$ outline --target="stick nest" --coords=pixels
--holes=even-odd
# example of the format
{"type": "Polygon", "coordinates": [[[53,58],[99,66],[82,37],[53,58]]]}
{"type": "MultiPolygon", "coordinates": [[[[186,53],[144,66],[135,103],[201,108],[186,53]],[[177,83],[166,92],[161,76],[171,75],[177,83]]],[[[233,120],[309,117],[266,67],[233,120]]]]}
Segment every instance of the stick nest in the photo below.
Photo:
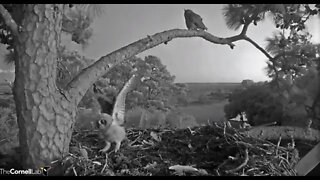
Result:
{"type": "Polygon", "coordinates": [[[104,141],[100,139],[96,131],[88,131],[74,132],[70,147],[70,153],[63,159],[52,163],[52,167],[49,171],[49,175],[72,175],[83,176],[100,175],[133,176],[137,175],[142,176],[162,176],[187,175],[223,176],[290,176],[297,175],[293,168],[299,160],[299,155],[297,150],[291,144],[286,147],[280,146],[280,143],[274,144],[268,141],[249,137],[232,128],[227,127],[224,123],[211,125],[177,130],[169,129],[149,129],[143,130],[131,129],[127,129],[127,139],[123,141],[120,150],[115,154],[113,150],[115,145],[111,146],[110,150],[106,153],[99,152],[105,145],[104,141]],[[191,168],[197,169],[192,171],[187,170],[191,168]]]}

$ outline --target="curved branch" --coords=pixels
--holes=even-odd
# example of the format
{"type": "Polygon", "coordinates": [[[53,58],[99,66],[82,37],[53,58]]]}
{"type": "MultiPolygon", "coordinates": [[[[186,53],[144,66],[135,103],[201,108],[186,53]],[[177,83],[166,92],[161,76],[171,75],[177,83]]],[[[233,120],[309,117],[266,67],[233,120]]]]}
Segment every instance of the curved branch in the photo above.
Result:
{"type": "Polygon", "coordinates": [[[249,26],[251,22],[251,21],[248,23],[244,24],[242,31],[240,35],[241,35],[245,36],[249,26]]]}
{"type": "Polygon", "coordinates": [[[273,57],[265,50],[261,47],[254,41],[250,38],[248,37],[244,34],[243,33],[244,37],[244,41],[245,40],[249,42],[253,45],[265,55],[273,65],[272,66],[273,69],[275,73],[276,84],[278,89],[280,89],[280,85],[278,81],[279,77],[279,75],[275,65],[276,64],[276,60],[282,56],[283,56],[283,53],[279,54],[274,57],[273,57]]]}
{"type": "Polygon", "coordinates": [[[175,38],[200,37],[210,42],[217,44],[225,44],[231,47],[235,46],[232,42],[240,40],[242,36],[237,36],[229,38],[223,38],[217,37],[205,31],[190,30],[182,29],[174,29],[162,32],[147,37],[130,44],[107,55],[102,57],[97,61],[88,67],[82,70],[72,81],[68,83],[66,89],[69,93],[70,96],[75,103],[79,103],[81,99],[86,92],[96,80],[106,73],[113,67],[125,59],[129,58],[148,49],[152,48],[158,45],[169,41],[175,38]]]}
{"type": "MultiPolygon", "coordinates": [[[[244,24],[243,28],[240,34],[238,35],[226,38],[227,39],[231,42],[234,42],[240,40],[244,40],[246,37],[246,33],[250,24],[250,22],[245,24],[244,24]]],[[[232,46],[231,48],[233,48],[232,46]]]]}
{"type": "Polygon", "coordinates": [[[249,42],[253,45],[259,50],[270,60],[271,60],[274,58],[272,57],[261,47],[254,41],[248,37],[246,36],[244,36],[244,40],[248,41],[249,42]]]}
{"type": "Polygon", "coordinates": [[[175,29],[164,31],[142,39],[130,44],[115,51],[107,55],[102,57],[97,61],[88,67],[84,69],[70,82],[68,84],[66,88],[70,96],[77,105],[86,92],[97,79],[101,77],[117,64],[124,60],[144,51],[154,47],[163,43],[165,44],[175,38],[200,37],[212,43],[216,44],[229,45],[233,49],[234,45],[233,42],[240,40],[247,40],[267,56],[270,60],[274,59],[262,48],[256,43],[252,40],[246,36],[246,32],[249,25],[249,23],[244,25],[242,32],[238,35],[226,38],[217,37],[205,31],[190,30],[182,29],[175,29]]]}
{"type": "Polygon", "coordinates": [[[18,36],[18,27],[16,23],[13,19],[9,12],[8,13],[7,9],[4,8],[2,4],[0,4],[0,13],[2,17],[4,20],[5,24],[9,27],[11,31],[14,36],[18,36]]]}

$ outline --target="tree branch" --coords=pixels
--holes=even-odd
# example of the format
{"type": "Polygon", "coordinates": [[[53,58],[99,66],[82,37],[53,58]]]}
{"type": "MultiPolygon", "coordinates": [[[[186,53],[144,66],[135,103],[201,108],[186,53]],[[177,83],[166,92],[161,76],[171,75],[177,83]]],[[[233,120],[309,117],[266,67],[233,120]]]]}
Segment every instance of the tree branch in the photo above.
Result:
{"type": "Polygon", "coordinates": [[[216,44],[229,45],[233,49],[234,45],[233,42],[240,40],[247,40],[263,53],[271,60],[274,59],[262,48],[256,43],[245,35],[248,28],[249,23],[244,25],[242,32],[238,35],[226,38],[217,37],[205,31],[190,30],[182,29],[175,29],[164,31],[142,39],[130,44],[107,55],[102,57],[97,61],[88,67],[84,69],[71,81],[67,85],[66,89],[72,97],[77,105],[86,92],[96,80],[102,76],[106,73],[112,68],[119,63],[125,59],[129,58],[146,50],[154,47],[160,44],[165,43],[165,44],[175,38],[200,37],[212,43],[216,44]]]}
{"type": "Polygon", "coordinates": [[[261,47],[254,41],[248,37],[246,36],[244,36],[244,40],[248,41],[249,42],[253,45],[259,50],[270,60],[271,60],[274,58],[272,57],[261,47]]]}
{"type": "Polygon", "coordinates": [[[242,31],[240,35],[241,35],[245,36],[249,25],[250,25],[251,22],[250,20],[250,23],[248,23],[244,24],[242,31]]]}
{"type": "Polygon", "coordinates": [[[89,88],[97,79],[109,71],[113,67],[125,59],[129,58],[148,49],[152,48],[158,45],[169,41],[175,38],[200,37],[210,42],[217,44],[226,44],[231,47],[236,46],[231,42],[239,40],[242,38],[223,38],[217,37],[205,31],[190,30],[182,29],[173,29],[167,31],[161,32],[147,37],[130,44],[107,55],[102,57],[97,61],[88,67],[84,69],[70,82],[68,84],[66,88],[70,95],[77,104],[89,88]]]}
{"type": "Polygon", "coordinates": [[[3,18],[5,23],[10,29],[13,35],[14,36],[18,36],[18,27],[16,23],[13,19],[9,12],[4,8],[2,4],[0,4],[0,13],[2,17],[3,18]]]}
{"type": "Polygon", "coordinates": [[[278,81],[279,79],[279,74],[276,68],[275,63],[276,65],[276,60],[284,55],[282,54],[284,53],[279,54],[274,57],[273,57],[268,53],[254,41],[250,38],[245,35],[246,31],[244,26],[243,32],[242,30],[241,35],[243,35],[243,39],[249,42],[253,45],[265,55],[269,60],[272,64],[272,67],[275,73],[276,84],[278,89],[280,89],[280,85],[278,81]]]}

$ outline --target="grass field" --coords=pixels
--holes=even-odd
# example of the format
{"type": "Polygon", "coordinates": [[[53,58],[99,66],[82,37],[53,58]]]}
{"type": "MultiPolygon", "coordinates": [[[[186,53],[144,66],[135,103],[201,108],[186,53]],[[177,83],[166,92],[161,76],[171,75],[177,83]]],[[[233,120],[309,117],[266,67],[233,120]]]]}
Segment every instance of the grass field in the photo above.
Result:
{"type": "Polygon", "coordinates": [[[207,94],[213,91],[215,91],[219,89],[226,91],[231,91],[241,86],[241,83],[186,83],[190,91],[188,94],[188,98],[189,96],[191,100],[195,100],[201,95],[207,94]]]}
{"type": "Polygon", "coordinates": [[[0,83],[0,94],[2,94],[11,93],[11,89],[8,85],[7,83],[0,83]]]}
{"type": "MultiPolygon", "coordinates": [[[[191,115],[195,118],[198,124],[205,124],[213,122],[221,121],[224,117],[224,107],[228,102],[225,98],[225,100],[210,100],[207,104],[195,103],[191,103],[188,105],[179,107],[175,110],[184,114],[191,115]]],[[[207,94],[214,91],[221,90],[229,92],[242,85],[239,83],[186,83],[189,89],[188,95],[190,102],[194,102],[194,101],[198,100],[199,96],[207,94]]],[[[133,111],[128,112],[127,117],[128,126],[138,126],[141,115],[141,111],[142,110],[138,109],[133,111]]]]}
{"type": "MultiPolygon", "coordinates": [[[[210,122],[215,121],[219,121],[224,118],[224,114],[223,107],[227,104],[227,100],[222,101],[212,101],[207,104],[190,104],[187,106],[180,107],[176,110],[186,114],[191,115],[196,119],[199,124],[204,124],[208,123],[208,119],[210,122]]],[[[188,96],[192,100],[197,100],[200,95],[207,94],[213,91],[220,89],[226,91],[231,91],[236,88],[240,86],[240,83],[187,83],[189,89],[188,96]]],[[[132,112],[128,113],[131,125],[138,125],[140,119],[141,111],[137,110],[136,112],[132,112]]],[[[0,83],[0,95],[6,93],[11,92],[10,87],[5,83],[0,83]]]]}

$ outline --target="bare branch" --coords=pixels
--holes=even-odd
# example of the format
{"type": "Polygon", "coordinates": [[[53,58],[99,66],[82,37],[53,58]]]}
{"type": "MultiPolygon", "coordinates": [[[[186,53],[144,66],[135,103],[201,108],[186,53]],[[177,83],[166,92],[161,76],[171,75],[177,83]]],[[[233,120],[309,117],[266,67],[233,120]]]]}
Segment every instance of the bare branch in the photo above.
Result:
{"type": "Polygon", "coordinates": [[[276,60],[284,55],[282,54],[284,53],[279,54],[274,57],[273,57],[268,53],[254,41],[245,35],[244,36],[244,40],[245,40],[251,43],[252,44],[266,56],[272,64],[272,69],[274,70],[275,74],[276,84],[278,89],[280,89],[280,85],[278,79],[279,81],[279,74],[276,68],[275,63],[276,65],[276,60]]]}
{"type": "Polygon", "coordinates": [[[16,23],[13,19],[9,12],[4,8],[2,4],[0,4],[0,13],[4,20],[6,25],[9,27],[12,32],[12,33],[14,36],[18,36],[18,27],[16,23]]]}
{"type": "Polygon", "coordinates": [[[254,41],[248,37],[246,35],[248,28],[252,21],[251,21],[248,23],[244,24],[243,28],[240,34],[236,36],[231,36],[233,37],[225,38],[227,39],[231,42],[234,42],[240,40],[245,40],[249,42],[253,45],[265,55],[270,61],[275,60],[275,58],[274,58],[269,54],[261,47],[254,41]]]}
{"type": "MultiPolygon", "coordinates": [[[[247,23],[245,24],[244,25],[242,31],[240,35],[241,35],[245,36],[248,28],[250,24],[251,23],[247,23]]],[[[251,22],[251,21],[250,20],[250,22],[251,22]]]]}
{"type": "Polygon", "coordinates": [[[251,43],[252,44],[266,56],[269,60],[273,59],[273,57],[272,57],[261,47],[254,41],[248,37],[246,36],[244,36],[244,40],[245,40],[251,43]]]}
{"type": "Polygon", "coordinates": [[[230,39],[217,37],[205,31],[190,30],[182,29],[174,29],[162,32],[147,37],[137,41],[122,48],[102,57],[97,61],[88,67],[82,70],[67,86],[67,90],[76,102],[74,103],[78,103],[89,88],[97,79],[109,71],[113,67],[125,59],[129,58],[148,49],[152,48],[158,45],[169,41],[175,38],[200,37],[210,42],[217,44],[225,44],[231,47],[236,46],[231,42],[235,41],[242,39],[240,38],[232,38],[233,41],[230,39]]]}
{"type": "MultiPolygon", "coordinates": [[[[245,40],[246,36],[246,34],[248,27],[250,24],[251,23],[248,23],[244,24],[243,28],[240,34],[238,35],[226,38],[227,39],[231,42],[234,42],[240,40],[245,40]]],[[[234,48],[230,46],[232,49],[234,48]]]]}
{"type": "Polygon", "coordinates": [[[245,35],[248,28],[249,23],[244,25],[242,32],[238,35],[226,38],[217,37],[205,31],[190,30],[182,29],[174,29],[158,33],[151,36],[148,35],[147,37],[130,44],[107,55],[102,57],[97,61],[88,67],[84,69],[71,81],[67,85],[66,89],[70,94],[75,102],[78,103],[87,91],[95,81],[106,73],[112,68],[123,60],[131,57],[144,51],[154,47],[160,44],[165,43],[165,44],[175,38],[200,37],[212,43],[216,44],[229,45],[232,49],[235,45],[232,43],[239,40],[247,40],[263,53],[271,60],[274,60],[267,52],[256,43],[245,35]]]}

